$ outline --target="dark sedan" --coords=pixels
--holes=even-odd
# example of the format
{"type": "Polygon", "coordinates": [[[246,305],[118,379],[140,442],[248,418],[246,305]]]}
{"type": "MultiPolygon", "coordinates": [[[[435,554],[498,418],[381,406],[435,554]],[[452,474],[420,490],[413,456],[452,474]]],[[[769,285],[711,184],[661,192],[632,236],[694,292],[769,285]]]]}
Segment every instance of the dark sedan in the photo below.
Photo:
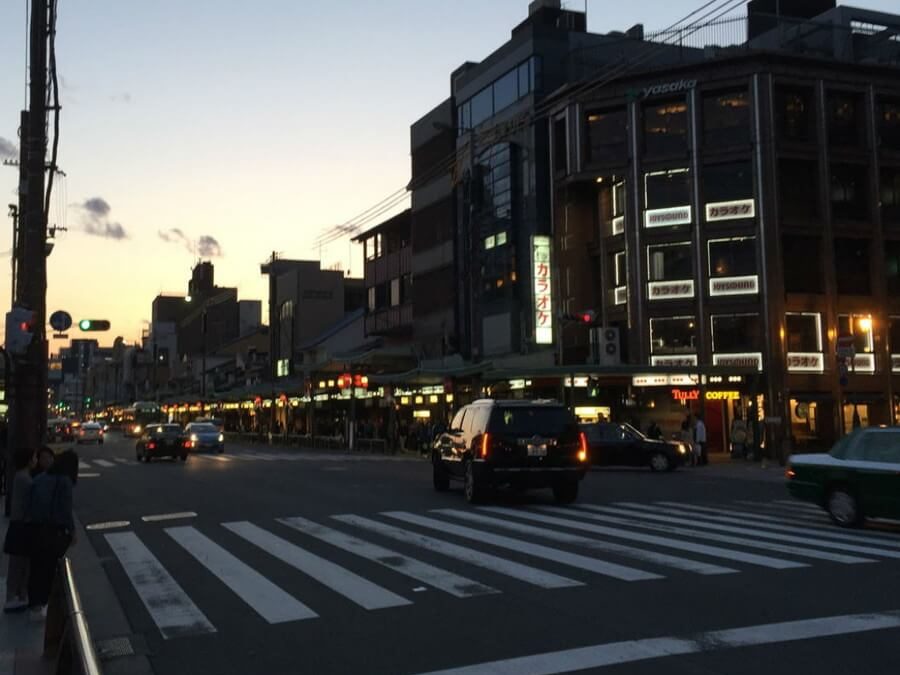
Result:
{"type": "Polygon", "coordinates": [[[596,466],[617,466],[648,467],[655,471],[672,471],[685,462],[688,450],[683,443],[651,439],[630,425],[617,423],[582,424],[582,429],[586,434],[590,448],[592,464],[596,466]]]}
{"type": "Polygon", "coordinates": [[[217,426],[210,422],[195,422],[187,425],[185,429],[185,435],[188,439],[191,450],[195,452],[202,450],[209,450],[220,453],[224,452],[224,435],[217,426]]]}
{"type": "Polygon", "coordinates": [[[157,424],[146,427],[143,434],[136,444],[136,450],[137,460],[148,462],[152,459],[164,457],[171,458],[179,458],[186,462],[190,449],[190,444],[181,426],[176,424],[157,424]]]}

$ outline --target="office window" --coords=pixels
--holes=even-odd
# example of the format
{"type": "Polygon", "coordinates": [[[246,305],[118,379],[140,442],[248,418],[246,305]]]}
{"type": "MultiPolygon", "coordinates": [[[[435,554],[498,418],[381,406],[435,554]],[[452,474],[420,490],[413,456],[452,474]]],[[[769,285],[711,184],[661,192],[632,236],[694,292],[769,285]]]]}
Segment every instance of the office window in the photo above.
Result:
{"type": "Polygon", "coordinates": [[[517,69],[518,91],[520,97],[529,94],[532,88],[529,69],[530,61],[526,61],[519,65],[517,69]]]}
{"type": "Polygon", "coordinates": [[[741,90],[737,91],[708,94],[703,97],[703,138],[704,146],[710,149],[733,145],[750,143],[750,123],[751,119],[748,92],[741,90]]]}
{"type": "Polygon", "coordinates": [[[460,132],[471,129],[471,101],[467,101],[457,107],[457,122],[460,132]]]}
{"type": "Polygon", "coordinates": [[[785,235],[782,239],[782,258],[785,288],[787,293],[822,293],[821,241],[819,237],[794,235],[785,235]]]}
{"type": "Polygon", "coordinates": [[[553,136],[554,170],[557,175],[564,175],[568,174],[568,135],[567,118],[564,116],[553,120],[553,136]]]}
{"type": "Polygon", "coordinates": [[[401,305],[401,287],[400,278],[395,278],[390,281],[390,305],[394,307],[401,305]]]}
{"type": "Polygon", "coordinates": [[[588,163],[609,162],[625,162],[627,158],[628,139],[627,120],[627,112],[623,109],[605,111],[595,111],[587,114],[587,159],[588,163]]]}
{"type": "Polygon", "coordinates": [[[518,73],[516,69],[513,69],[494,82],[493,89],[494,114],[498,113],[518,100],[519,96],[518,87],[518,73]]]}
{"type": "Polygon", "coordinates": [[[779,196],[781,219],[788,221],[802,223],[814,223],[820,218],[820,202],[818,169],[816,161],[794,160],[780,160],[779,165],[779,196]]]}
{"type": "Polygon", "coordinates": [[[871,282],[869,252],[869,240],[865,239],[845,238],[834,238],[837,293],[844,294],[867,295],[871,294],[871,282]]]}
{"type": "Polygon", "coordinates": [[[367,289],[367,307],[369,312],[373,312],[377,309],[376,291],[376,287],[372,286],[367,289]]]}
{"type": "MultiPolygon", "coordinates": [[[[900,297],[900,241],[894,240],[886,240],[884,243],[885,257],[885,269],[888,294],[893,297],[900,297]]],[[[900,342],[896,343],[891,343],[896,346],[898,353],[900,353],[900,342]]]]}
{"type": "Polygon", "coordinates": [[[727,277],[757,275],[756,256],[756,237],[737,237],[733,238],[710,240],[708,244],[709,273],[710,277],[727,277]]]}
{"type": "Polygon", "coordinates": [[[696,328],[694,316],[680,316],[667,318],[650,318],[651,353],[655,355],[669,354],[696,353],[696,328]]]}
{"type": "Polygon", "coordinates": [[[683,100],[674,100],[667,102],[645,105],[643,110],[644,132],[644,146],[646,154],[653,155],[684,154],[687,149],[687,103],[683,100]]]}
{"type": "Polygon", "coordinates": [[[712,340],[714,353],[725,353],[758,352],[762,350],[762,322],[758,314],[733,314],[729,315],[711,315],[712,340]]]}
{"type": "Polygon", "coordinates": [[[807,142],[816,141],[813,90],[805,88],[778,88],[775,97],[776,114],[780,139],[789,142],[807,142]]]}
{"type": "Polygon", "coordinates": [[[820,313],[786,313],[786,343],[788,352],[822,352],[821,317],[820,313]]]}
{"type": "Polygon", "coordinates": [[[705,203],[714,203],[749,199],[753,199],[753,176],[751,162],[747,161],[704,166],[702,172],[702,186],[705,203]]]}
{"type": "Polygon", "coordinates": [[[877,124],[881,147],[896,150],[900,150],[900,100],[882,99],[879,103],[877,111],[877,124]]]}
{"type": "Polygon", "coordinates": [[[625,286],[627,283],[627,278],[626,255],[625,251],[619,251],[612,255],[613,264],[610,266],[611,276],[611,285],[618,287],[625,286]]]}
{"type": "Polygon", "coordinates": [[[508,220],[512,218],[512,179],[510,174],[511,170],[511,151],[509,143],[502,143],[493,146],[482,154],[479,158],[479,164],[482,181],[481,209],[488,211],[495,220],[508,220]]]}
{"type": "Polygon", "coordinates": [[[648,257],[648,281],[671,281],[693,279],[691,252],[691,246],[689,242],[682,243],[659,245],[652,245],[647,247],[648,257]]]}
{"type": "Polygon", "coordinates": [[[868,181],[868,168],[863,165],[847,165],[837,164],[831,166],[831,192],[830,196],[834,220],[869,220],[868,181]]]}
{"type": "Polygon", "coordinates": [[[689,169],[674,169],[666,171],[653,172],[645,174],[645,208],[650,209],[657,209],[691,205],[691,181],[689,169]]]}
{"type": "Polygon", "coordinates": [[[827,97],[827,121],[829,144],[836,146],[857,146],[862,143],[865,126],[864,121],[864,104],[861,95],[842,92],[830,92],[827,97]]]}
{"type": "Polygon", "coordinates": [[[854,339],[854,347],[857,354],[865,354],[874,352],[874,327],[871,315],[865,314],[840,314],[838,317],[838,335],[852,335],[854,339]]]}
{"type": "Polygon", "coordinates": [[[880,188],[879,192],[882,218],[885,224],[900,224],[900,168],[894,167],[882,167],[880,174],[880,188]]]}
{"type": "Polygon", "coordinates": [[[471,98],[471,123],[474,128],[483,122],[493,116],[493,91],[490,85],[471,98]]]}

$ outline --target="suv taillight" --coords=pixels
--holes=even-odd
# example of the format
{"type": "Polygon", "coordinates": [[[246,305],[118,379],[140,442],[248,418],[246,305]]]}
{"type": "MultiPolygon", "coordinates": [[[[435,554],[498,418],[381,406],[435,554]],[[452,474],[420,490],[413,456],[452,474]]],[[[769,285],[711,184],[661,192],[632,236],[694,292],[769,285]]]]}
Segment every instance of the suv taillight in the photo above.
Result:
{"type": "Polygon", "coordinates": [[[579,443],[580,445],[577,457],[580,462],[586,462],[588,458],[588,444],[585,432],[579,432],[579,443]]]}
{"type": "Polygon", "coordinates": [[[480,453],[480,457],[483,459],[487,457],[489,452],[490,446],[490,434],[486,432],[482,436],[481,440],[480,453]]]}

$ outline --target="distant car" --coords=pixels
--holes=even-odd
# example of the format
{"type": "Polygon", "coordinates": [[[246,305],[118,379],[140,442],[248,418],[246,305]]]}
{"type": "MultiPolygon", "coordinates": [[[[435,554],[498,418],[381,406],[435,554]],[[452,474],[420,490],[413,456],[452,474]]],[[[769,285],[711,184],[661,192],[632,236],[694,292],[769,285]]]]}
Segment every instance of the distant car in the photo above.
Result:
{"type": "Polygon", "coordinates": [[[688,449],[680,442],[651,439],[630,425],[617,423],[596,423],[583,425],[581,429],[585,432],[589,444],[592,464],[598,466],[615,466],[648,467],[654,471],[662,472],[674,470],[686,461],[688,449]]]}
{"type": "Polygon", "coordinates": [[[189,446],[193,451],[204,450],[211,450],[220,453],[224,452],[224,435],[217,426],[209,422],[194,422],[189,424],[185,428],[185,435],[188,440],[189,446]]]}
{"type": "Polygon", "coordinates": [[[824,508],[836,524],[845,527],[860,526],[867,517],[900,519],[900,427],[869,427],[858,429],[840,439],[828,453],[792,455],[786,472],[788,492],[796,498],[814,503],[824,508]]]}
{"type": "Polygon", "coordinates": [[[460,409],[453,418],[450,429],[436,439],[432,453],[434,488],[439,491],[447,491],[451,480],[463,480],[465,499],[472,504],[485,499],[494,487],[508,485],[521,489],[551,487],[557,503],[571,503],[577,498],[579,483],[584,477],[588,467],[588,451],[586,438],[579,431],[575,417],[565,406],[553,401],[503,400],[479,400],[460,409]]]}
{"type": "Polygon", "coordinates": [[[86,422],[81,424],[77,431],[76,440],[77,444],[96,442],[99,444],[103,444],[104,440],[104,432],[101,425],[95,422],[86,422]]]}
{"type": "Polygon", "coordinates": [[[69,420],[65,418],[54,418],[47,421],[47,430],[48,442],[60,442],[73,440],[72,428],[69,420]]]}
{"type": "Polygon", "coordinates": [[[173,458],[179,458],[183,461],[187,460],[190,450],[189,442],[181,426],[176,424],[156,424],[148,426],[136,444],[136,455],[138,461],[148,462],[152,459],[164,457],[173,458]]]}

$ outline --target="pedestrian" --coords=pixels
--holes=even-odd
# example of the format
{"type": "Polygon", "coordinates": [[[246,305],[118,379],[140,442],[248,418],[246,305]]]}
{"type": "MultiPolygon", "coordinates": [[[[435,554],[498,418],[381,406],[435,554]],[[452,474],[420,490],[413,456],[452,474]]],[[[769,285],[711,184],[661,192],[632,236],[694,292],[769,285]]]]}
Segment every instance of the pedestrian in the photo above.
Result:
{"type": "Polygon", "coordinates": [[[3,548],[4,553],[9,555],[6,586],[6,602],[4,606],[4,613],[24,611],[28,606],[28,582],[29,560],[28,540],[25,519],[26,506],[32,483],[31,470],[36,466],[36,453],[30,449],[19,449],[14,456],[15,475],[12,486],[10,520],[3,548]]]}
{"type": "Polygon", "coordinates": [[[693,435],[690,414],[688,414],[682,422],[681,427],[681,441],[686,445],[688,461],[691,466],[696,466],[697,462],[697,458],[694,449],[693,435]]]}
{"type": "Polygon", "coordinates": [[[68,449],[58,457],[49,470],[37,476],[32,483],[27,506],[25,519],[30,530],[30,545],[28,591],[29,606],[34,618],[46,617],[46,608],[59,560],[76,540],[73,509],[73,487],[77,481],[78,457],[74,451],[68,449]]]}
{"type": "Polygon", "coordinates": [[[730,438],[732,446],[732,457],[746,459],[747,455],[747,440],[748,436],[746,423],[737,413],[732,421],[730,432],[730,438]]]}
{"type": "Polygon", "coordinates": [[[699,453],[699,463],[702,465],[708,465],[707,434],[702,412],[697,414],[694,432],[695,441],[698,447],[699,453]]]}
{"type": "Polygon", "coordinates": [[[32,479],[43,473],[47,472],[52,466],[55,460],[55,454],[51,448],[44,446],[38,450],[35,464],[31,471],[32,479]]]}

